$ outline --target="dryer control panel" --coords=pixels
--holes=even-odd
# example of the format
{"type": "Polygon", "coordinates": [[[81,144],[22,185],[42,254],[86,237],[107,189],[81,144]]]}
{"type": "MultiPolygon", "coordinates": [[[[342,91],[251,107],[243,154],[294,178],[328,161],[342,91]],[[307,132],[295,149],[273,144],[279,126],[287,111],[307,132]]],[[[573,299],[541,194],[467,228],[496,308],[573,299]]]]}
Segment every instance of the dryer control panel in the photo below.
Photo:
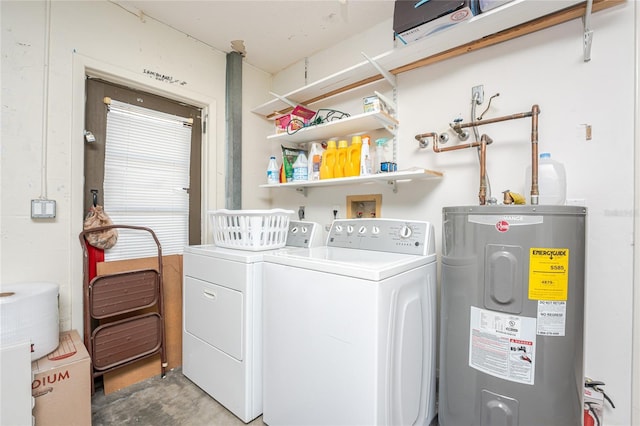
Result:
{"type": "Polygon", "coordinates": [[[308,248],[321,245],[321,235],[320,225],[317,223],[306,221],[297,221],[293,220],[290,221],[287,235],[286,246],[293,247],[308,248]]]}
{"type": "Polygon", "coordinates": [[[403,254],[428,255],[435,253],[434,227],[430,222],[380,218],[378,219],[336,219],[332,224],[327,241],[327,246],[366,250],[383,251],[403,254]]]}

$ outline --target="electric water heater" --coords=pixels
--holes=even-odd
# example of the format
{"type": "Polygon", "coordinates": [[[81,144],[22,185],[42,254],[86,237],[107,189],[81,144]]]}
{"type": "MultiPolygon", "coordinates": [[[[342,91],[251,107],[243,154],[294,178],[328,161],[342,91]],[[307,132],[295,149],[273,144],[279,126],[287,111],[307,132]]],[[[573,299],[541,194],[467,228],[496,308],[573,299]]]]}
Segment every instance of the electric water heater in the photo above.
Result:
{"type": "Polygon", "coordinates": [[[585,238],[586,208],[575,206],[484,205],[480,206],[449,207],[443,208],[443,237],[442,241],[439,421],[441,426],[480,425],[502,426],[555,425],[580,425],[583,413],[583,349],[585,238]]]}

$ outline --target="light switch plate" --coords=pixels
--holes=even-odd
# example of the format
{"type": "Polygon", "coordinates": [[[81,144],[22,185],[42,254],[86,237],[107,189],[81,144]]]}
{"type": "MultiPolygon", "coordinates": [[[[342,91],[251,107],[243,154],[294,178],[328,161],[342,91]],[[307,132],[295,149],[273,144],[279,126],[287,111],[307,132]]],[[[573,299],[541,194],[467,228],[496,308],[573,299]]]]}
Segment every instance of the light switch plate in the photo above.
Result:
{"type": "Polygon", "coordinates": [[[56,200],[37,199],[33,199],[31,202],[31,218],[35,219],[52,218],[56,217],[56,200]]]}

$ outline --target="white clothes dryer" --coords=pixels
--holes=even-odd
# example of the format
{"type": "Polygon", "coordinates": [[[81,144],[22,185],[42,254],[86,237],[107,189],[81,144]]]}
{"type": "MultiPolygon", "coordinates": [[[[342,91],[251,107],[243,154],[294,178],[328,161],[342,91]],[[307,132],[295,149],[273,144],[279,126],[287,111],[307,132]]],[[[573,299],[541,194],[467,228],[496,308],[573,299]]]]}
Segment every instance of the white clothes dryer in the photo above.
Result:
{"type": "Polygon", "coordinates": [[[262,300],[263,258],[266,253],[286,251],[292,247],[308,247],[319,244],[320,226],[313,222],[290,221],[286,247],[278,249],[265,251],[247,251],[223,248],[213,245],[185,246],[183,261],[183,326],[182,371],[184,375],[246,423],[262,414],[262,300]]]}
{"type": "Polygon", "coordinates": [[[325,246],[265,254],[264,262],[263,311],[263,421],[270,425],[428,425],[435,416],[436,312],[436,258],[433,226],[427,222],[385,219],[334,220],[325,246]]]}

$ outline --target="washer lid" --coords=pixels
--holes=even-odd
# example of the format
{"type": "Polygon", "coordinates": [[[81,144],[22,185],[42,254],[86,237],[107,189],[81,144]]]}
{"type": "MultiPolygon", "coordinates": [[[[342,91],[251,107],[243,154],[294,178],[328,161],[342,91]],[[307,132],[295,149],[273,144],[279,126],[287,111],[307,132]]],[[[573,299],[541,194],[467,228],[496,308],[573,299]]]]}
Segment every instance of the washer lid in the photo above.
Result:
{"type": "Polygon", "coordinates": [[[436,258],[435,254],[426,256],[394,253],[322,246],[308,249],[292,249],[265,253],[263,261],[297,268],[347,276],[375,281],[379,281],[418,267],[434,262],[436,258]]]}

